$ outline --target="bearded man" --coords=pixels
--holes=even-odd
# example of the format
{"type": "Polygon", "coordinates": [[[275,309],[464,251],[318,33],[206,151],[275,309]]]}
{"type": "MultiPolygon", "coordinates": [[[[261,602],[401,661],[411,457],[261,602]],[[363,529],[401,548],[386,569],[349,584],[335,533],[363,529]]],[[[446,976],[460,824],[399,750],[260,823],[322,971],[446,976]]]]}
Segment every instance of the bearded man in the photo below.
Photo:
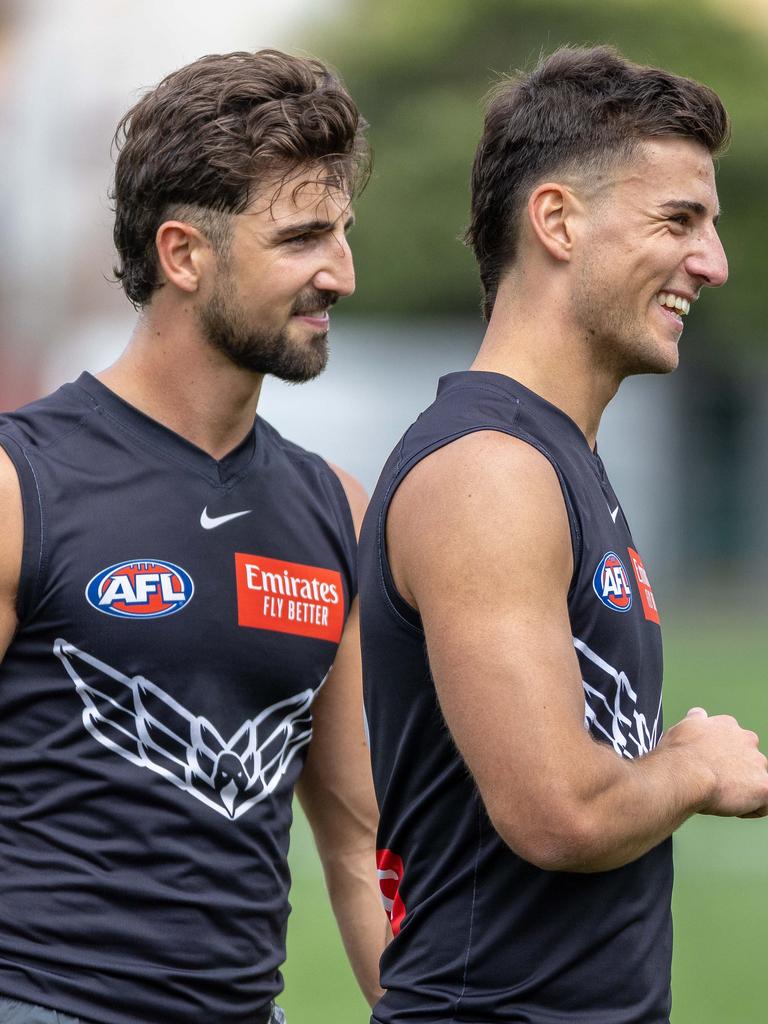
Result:
{"type": "Polygon", "coordinates": [[[368,157],[360,114],[337,76],[318,61],[265,50],[206,57],[169,75],[126,114],[118,129],[114,193],[117,276],[140,317],[119,360],[96,376],[84,373],[72,384],[0,420],[0,503],[4,524],[0,549],[0,802],[0,1017],[17,1022],[277,1024],[288,902],[287,852],[294,785],[312,824],[344,941],[363,990],[371,1002],[378,996],[378,959],[388,931],[373,873],[375,811],[360,708],[354,525],[365,499],[356,481],[283,438],[256,413],[264,375],[308,381],[325,367],[330,308],[355,288],[348,238],[353,198],[365,180],[368,157]]]}

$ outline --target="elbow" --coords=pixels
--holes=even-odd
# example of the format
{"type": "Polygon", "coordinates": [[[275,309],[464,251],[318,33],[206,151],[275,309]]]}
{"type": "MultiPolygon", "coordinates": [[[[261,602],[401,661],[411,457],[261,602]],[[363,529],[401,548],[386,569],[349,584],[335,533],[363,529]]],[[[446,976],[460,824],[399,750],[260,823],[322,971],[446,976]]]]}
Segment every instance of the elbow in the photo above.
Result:
{"type": "Polygon", "coordinates": [[[502,840],[521,858],[543,871],[585,873],[602,871],[614,866],[606,856],[603,833],[589,808],[577,805],[556,810],[550,806],[545,810],[525,816],[513,817],[500,815],[492,816],[492,823],[502,840]]]}

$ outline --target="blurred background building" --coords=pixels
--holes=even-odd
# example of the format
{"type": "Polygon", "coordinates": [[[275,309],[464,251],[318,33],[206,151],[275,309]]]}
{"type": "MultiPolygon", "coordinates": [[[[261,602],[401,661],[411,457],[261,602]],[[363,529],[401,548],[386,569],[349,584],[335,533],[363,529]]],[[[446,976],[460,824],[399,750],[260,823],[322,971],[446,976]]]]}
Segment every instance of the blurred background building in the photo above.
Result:
{"type": "MultiPolygon", "coordinates": [[[[357,207],[358,224],[351,239],[358,266],[358,293],[333,312],[331,365],[322,379],[299,388],[267,382],[261,412],[284,433],[356,473],[370,489],[392,444],[432,396],[439,374],[467,366],[482,335],[478,281],[472,257],[457,240],[467,220],[469,166],[482,125],[482,98],[497,74],[525,65],[562,43],[612,42],[629,57],[705,80],[721,94],[733,117],[733,144],[720,169],[721,233],[731,263],[731,280],[723,292],[706,292],[685,325],[680,370],[671,377],[628,380],[606,415],[599,438],[600,449],[653,578],[668,625],[700,652],[716,624],[752,623],[759,638],[767,607],[763,582],[768,565],[764,520],[767,503],[768,370],[764,241],[768,217],[768,0],[612,0],[387,0],[229,0],[215,5],[199,0],[0,0],[0,408],[12,408],[77,376],[83,367],[96,371],[112,362],[130,335],[135,313],[111,280],[110,140],[120,114],[165,73],[205,53],[273,46],[315,54],[337,65],[368,120],[376,157],[374,177],[357,207]]],[[[757,648],[740,679],[722,679],[724,686],[750,685],[765,732],[768,728],[762,651],[757,648]]],[[[722,1011],[712,996],[677,1021],[753,1024],[766,1018],[722,1011]]],[[[723,636],[725,674],[745,636],[735,628],[723,636]]],[[[763,860],[759,899],[768,907],[768,871],[763,860]]],[[[763,910],[757,948],[765,950],[768,912],[763,910]]],[[[693,977],[694,960],[677,967],[679,977],[693,977]]],[[[746,980],[758,981],[759,959],[746,980]]]]}

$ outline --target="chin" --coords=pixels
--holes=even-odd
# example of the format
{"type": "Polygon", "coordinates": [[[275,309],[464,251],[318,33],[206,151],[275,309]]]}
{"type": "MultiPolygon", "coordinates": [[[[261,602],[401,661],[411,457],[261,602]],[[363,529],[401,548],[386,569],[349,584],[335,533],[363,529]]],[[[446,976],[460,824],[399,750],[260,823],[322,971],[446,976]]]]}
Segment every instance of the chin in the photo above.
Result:
{"type": "Polygon", "coordinates": [[[631,376],[645,374],[667,374],[676,370],[679,362],[679,351],[676,339],[645,338],[642,342],[626,349],[620,374],[622,379],[631,376]]]}
{"type": "Polygon", "coordinates": [[[667,374],[675,371],[679,364],[679,351],[676,343],[669,346],[662,351],[655,352],[652,357],[647,360],[647,364],[644,369],[638,372],[657,374],[667,374]]]}

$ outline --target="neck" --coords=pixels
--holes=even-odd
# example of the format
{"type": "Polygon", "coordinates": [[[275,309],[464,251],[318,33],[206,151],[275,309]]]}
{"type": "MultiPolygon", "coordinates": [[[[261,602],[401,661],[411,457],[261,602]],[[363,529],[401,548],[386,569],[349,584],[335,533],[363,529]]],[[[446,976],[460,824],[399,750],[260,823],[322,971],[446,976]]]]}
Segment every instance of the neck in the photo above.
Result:
{"type": "Polygon", "coordinates": [[[522,282],[507,281],[501,286],[482,345],[471,369],[498,372],[513,378],[566,413],[580,428],[593,450],[603,410],[616,392],[620,382],[610,370],[596,367],[593,346],[570,321],[566,304],[555,295],[545,296],[541,289],[522,287],[522,282]]]}
{"type": "Polygon", "coordinates": [[[96,376],[100,381],[123,399],[218,460],[234,449],[251,430],[256,415],[263,375],[241,369],[203,340],[192,326],[194,320],[189,311],[181,310],[176,317],[163,318],[149,311],[142,313],[126,349],[114,364],[96,376]]]}

